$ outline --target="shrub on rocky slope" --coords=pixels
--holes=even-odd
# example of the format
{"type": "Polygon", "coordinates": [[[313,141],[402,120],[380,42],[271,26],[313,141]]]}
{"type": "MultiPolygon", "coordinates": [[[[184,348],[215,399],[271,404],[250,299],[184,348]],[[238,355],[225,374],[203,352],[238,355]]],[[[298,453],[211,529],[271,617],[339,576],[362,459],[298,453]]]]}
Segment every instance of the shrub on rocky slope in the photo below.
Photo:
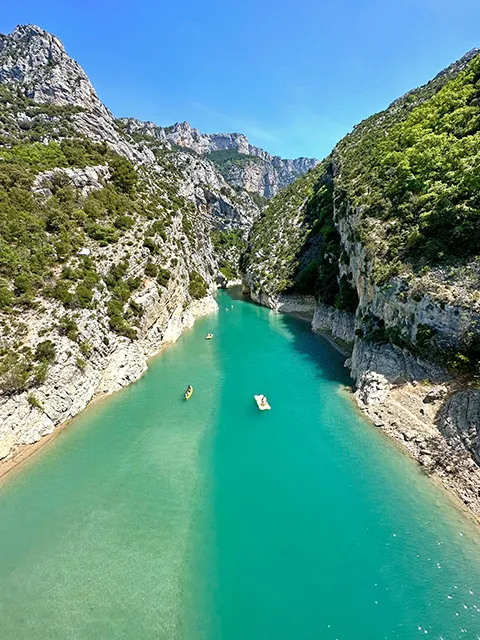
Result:
{"type": "Polygon", "coordinates": [[[99,99],[81,67],[67,55],[60,40],[36,26],[17,27],[9,36],[0,35],[0,460],[17,444],[34,441],[80,411],[96,393],[112,391],[136,379],[146,369],[146,358],[159,350],[163,343],[177,338],[183,327],[191,324],[195,316],[213,309],[216,303],[207,295],[213,290],[220,266],[210,234],[235,229],[243,236],[260,210],[246,191],[231,188],[211,162],[195,154],[160,144],[150,136],[133,136],[123,129],[99,99]]]}
{"type": "Polygon", "coordinates": [[[276,296],[281,291],[313,294],[320,300],[343,310],[357,311],[357,331],[359,336],[377,336],[418,353],[422,352],[456,369],[474,370],[479,357],[480,212],[479,190],[480,186],[480,58],[477,51],[472,51],[429,83],[394,102],[388,109],[364,121],[339,143],[328,158],[274,198],[253,227],[247,251],[242,263],[249,284],[253,290],[276,296]]]}

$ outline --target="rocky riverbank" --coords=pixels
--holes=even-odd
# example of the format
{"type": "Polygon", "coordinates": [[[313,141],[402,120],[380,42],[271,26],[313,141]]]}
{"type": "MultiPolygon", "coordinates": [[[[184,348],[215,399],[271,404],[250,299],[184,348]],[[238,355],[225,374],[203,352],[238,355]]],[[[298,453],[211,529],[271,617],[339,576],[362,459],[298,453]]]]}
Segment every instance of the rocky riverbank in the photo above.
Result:
{"type": "Polygon", "coordinates": [[[353,353],[345,362],[355,383],[354,400],[364,415],[378,428],[392,438],[422,466],[426,473],[439,481],[471,513],[480,521],[480,445],[477,434],[480,426],[480,392],[465,385],[461,379],[454,379],[438,366],[413,356],[407,351],[392,345],[369,342],[355,337],[355,314],[339,311],[322,303],[317,304],[312,296],[286,295],[273,296],[251,289],[247,281],[242,290],[256,302],[277,311],[310,314],[312,330],[321,333],[334,342],[343,353],[353,353]]]}
{"type": "Polygon", "coordinates": [[[91,363],[82,373],[62,356],[58,360],[60,365],[54,367],[46,383],[36,391],[37,406],[32,406],[28,392],[0,400],[0,476],[25,459],[38,448],[37,443],[46,436],[50,436],[74,417],[92,402],[109,395],[138,380],[148,368],[148,359],[154,356],[166,345],[175,342],[185,329],[191,328],[198,317],[217,312],[218,306],[214,298],[210,295],[202,299],[194,301],[184,310],[177,309],[172,313],[159,313],[141,338],[134,342],[124,338],[116,339],[111,348],[97,357],[95,363],[91,363]]]}
{"type": "Polygon", "coordinates": [[[471,431],[477,420],[480,402],[480,391],[458,390],[456,383],[450,385],[419,382],[415,380],[392,386],[388,385],[380,374],[365,372],[354,397],[364,415],[386,434],[400,444],[423,468],[427,474],[438,480],[480,521],[480,470],[470,452],[472,436],[471,431]]]}
{"type": "Polygon", "coordinates": [[[414,357],[406,351],[391,345],[376,345],[359,339],[355,344],[351,359],[345,363],[351,367],[351,374],[356,383],[355,399],[361,410],[375,425],[395,440],[419,462],[428,474],[439,480],[480,520],[480,479],[478,430],[480,423],[480,392],[465,385],[463,379],[454,379],[439,367],[414,357]]]}

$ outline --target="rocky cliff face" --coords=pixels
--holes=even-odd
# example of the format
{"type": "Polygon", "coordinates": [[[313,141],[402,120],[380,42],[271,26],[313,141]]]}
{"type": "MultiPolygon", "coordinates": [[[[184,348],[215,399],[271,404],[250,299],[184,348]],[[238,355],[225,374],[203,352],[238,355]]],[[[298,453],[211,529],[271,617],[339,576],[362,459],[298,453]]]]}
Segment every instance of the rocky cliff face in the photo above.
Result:
{"type": "Polygon", "coordinates": [[[300,158],[289,160],[274,156],[259,148],[249,144],[247,137],[239,133],[204,134],[192,127],[187,122],[179,123],[169,127],[160,127],[151,122],[143,122],[133,118],[123,118],[118,121],[126,132],[132,135],[148,136],[159,142],[189,149],[200,155],[205,155],[214,162],[230,184],[269,199],[299,177],[305,174],[317,164],[318,160],[307,158],[300,158]]]}
{"type": "Polygon", "coordinates": [[[112,116],[105,106],[101,103],[85,73],[78,63],[68,56],[60,40],[55,36],[34,25],[23,25],[15,28],[10,35],[0,35],[0,81],[5,84],[12,83],[20,84],[28,97],[37,102],[45,102],[63,105],[76,105],[107,118],[112,116]]]}
{"type": "Polygon", "coordinates": [[[215,312],[217,306],[212,296],[218,280],[226,281],[220,270],[231,268],[224,256],[236,251],[229,244],[230,235],[242,239],[261,210],[246,191],[233,189],[213,163],[203,156],[158,144],[152,139],[135,139],[117,123],[99,99],[82,68],[68,56],[58,38],[35,26],[22,26],[0,39],[0,195],[3,209],[0,218],[0,460],[10,456],[21,444],[31,444],[80,411],[96,396],[112,392],[137,379],[146,370],[146,361],[166,343],[173,341],[200,315],[215,312]],[[221,251],[212,241],[213,233],[222,238],[221,251]]]}
{"type": "MultiPolygon", "coordinates": [[[[152,220],[139,218],[116,242],[105,246],[89,238],[84,247],[63,264],[63,268],[78,271],[88,267],[98,281],[93,290],[93,299],[86,303],[76,299],[67,302],[53,298],[46,292],[4,310],[0,317],[3,326],[2,351],[17,366],[25,362],[24,353],[36,354],[41,344],[51,343],[55,355],[41,381],[26,380],[20,389],[11,378],[16,368],[5,371],[2,382],[3,393],[0,397],[0,458],[4,458],[19,445],[32,443],[78,413],[97,395],[113,392],[137,379],[146,369],[146,359],[158,352],[162,345],[176,340],[184,328],[192,325],[197,316],[216,311],[216,304],[211,295],[218,272],[218,265],[210,238],[212,219],[215,215],[197,196],[196,184],[184,174],[179,186],[196,208],[174,212],[167,234],[152,234],[152,220]],[[134,283],[133,290],[118,300],[123,325],[118,325],[110,306],[119,298],[111,281],[116,271],[125,281],[134,283]],[[193,276],[201,282],[200,292],[193,290],[193,276]],[[10,347],[16,339],[18,343],[17,349],[10,347]]],[[[37,175],[33,187],[39,198],[48,199],[53,180],[60,176],[78,191],[80,203],[88,193],[101,192],[109,177],[109,167],[101,166],[82,169],[58,169],[37,175]]],[[[66,293],[78,292],[74,274],[66,278],[58,277],[56,287],[64,285],[66,293]]],[[[149,177],[155,190],[155,167],[151,167],[149,177]]]]}
{"type": "Polygon", "coordinates": [[[478,83],[480,68],[479,50],[473,50],[423,87],[409,92],[384,111],[359,124],[319,166],[275,197],[253,226],[243,263],[245,284],[254,299],[275,309],[289,296],[315,295],[316,305],[312,327],[350,345],[352,357],[346,360],[356,384],[355,398],[366,415],[413,454],[424,466],[462,499],[478,516],[480,512],[480,474],[477,445],[480,440],[480,416],[477,391],[480,332],[480,274],[478,266],[480,232],[473,175],[479,158],[475,149],[480,137],[478,83]],[[464,120],[454,129],[451,125],[462,113],[464,120]]]}

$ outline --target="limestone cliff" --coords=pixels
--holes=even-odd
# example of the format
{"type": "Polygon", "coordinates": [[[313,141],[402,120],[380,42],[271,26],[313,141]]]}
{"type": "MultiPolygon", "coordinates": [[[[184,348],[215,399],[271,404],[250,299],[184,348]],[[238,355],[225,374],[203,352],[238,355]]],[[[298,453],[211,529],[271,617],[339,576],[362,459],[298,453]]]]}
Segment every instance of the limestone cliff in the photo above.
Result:
{"type": "Polygon", "coordinates": [[[480,471],[479,466],[480,416],[478,392],[480,345],[480,272],[478,268],[480,245],[477,179],[480,100],[479,91],[480,57],[475,49],[423,86],[395,101],[386,110],[364,121],[337,145],[329,157],[274,198],[254,224],[242,262],[245,285],[255,300],[277,309],[287,296],[315,296],[316,304],[312,326],[350,345],[352,357],[346,360],[356,384],[356,398],[360,407],[376,424],[402,443],[429,471],[442,479],[476,514],[480,514],[480,471]]]}
{"type": "Polygon", "coordinates": [[[190,126],[188,122],[178,123],[169,127],[160,127],[151,122],[144,122],[131,118],[123,118],[118,121],[126,132],[134,136],[147,136],[163,143],[189,149],[199,155],[207,156],[218,168],[230,184],[266,198],[272,197],[299,177],[305,174],[317,164],[317,160],[308,158],[282,159],[250,144],[246,136],[238,133],[205,134],[190,126]]]}
{"type": "Polygon", "coordinates": [[[34,442],[80,411],[99,394],[110,393],[137,379],[146,370],[146,361],[166,343],[173,341],[200,315],[216,311],[216,304],[211,294],[232,266],[226,258],[236,251],[229,241],[232,232],[242,239],[259,213],[259,206],[245,190],[233,189],[209,159],[177,148],[159,147],[151,140],[135,140],[119,125],[99,98],[79,64],[69,57],[56,37],[33,25],[17,27],[10,35],[0,36],[0,243],[0,460],[11,455],[20,445],[34,442]],[[215,233],[224,240],[220,249],[211,239],[215,233]]]}

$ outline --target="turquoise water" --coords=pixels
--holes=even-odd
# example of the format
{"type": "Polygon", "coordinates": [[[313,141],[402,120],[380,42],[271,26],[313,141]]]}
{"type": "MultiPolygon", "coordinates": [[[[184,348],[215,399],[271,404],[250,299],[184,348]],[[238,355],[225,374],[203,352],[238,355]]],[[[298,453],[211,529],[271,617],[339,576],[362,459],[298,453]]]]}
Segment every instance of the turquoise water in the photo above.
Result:
{"type": "Polygon", "coordinates": [[[475,527],[415,465],[357,413],[347,395],[348,380],[341,355],[300,321],[219,293],[219,316],[204,318],[153,361],[143,380],[88,410],[0,487],[0,626],[2,639],[56,639],[357,640],[480,637],[480,538],[475,527]],[[252,394],[266,393],[273,411],[258,412],[252,394]],[[195,387],[192,399],[185,403],[181,394],[189,382],[195,387]],[[209,330],[216,334],[213,341],[203,340],[209,330]]]}

